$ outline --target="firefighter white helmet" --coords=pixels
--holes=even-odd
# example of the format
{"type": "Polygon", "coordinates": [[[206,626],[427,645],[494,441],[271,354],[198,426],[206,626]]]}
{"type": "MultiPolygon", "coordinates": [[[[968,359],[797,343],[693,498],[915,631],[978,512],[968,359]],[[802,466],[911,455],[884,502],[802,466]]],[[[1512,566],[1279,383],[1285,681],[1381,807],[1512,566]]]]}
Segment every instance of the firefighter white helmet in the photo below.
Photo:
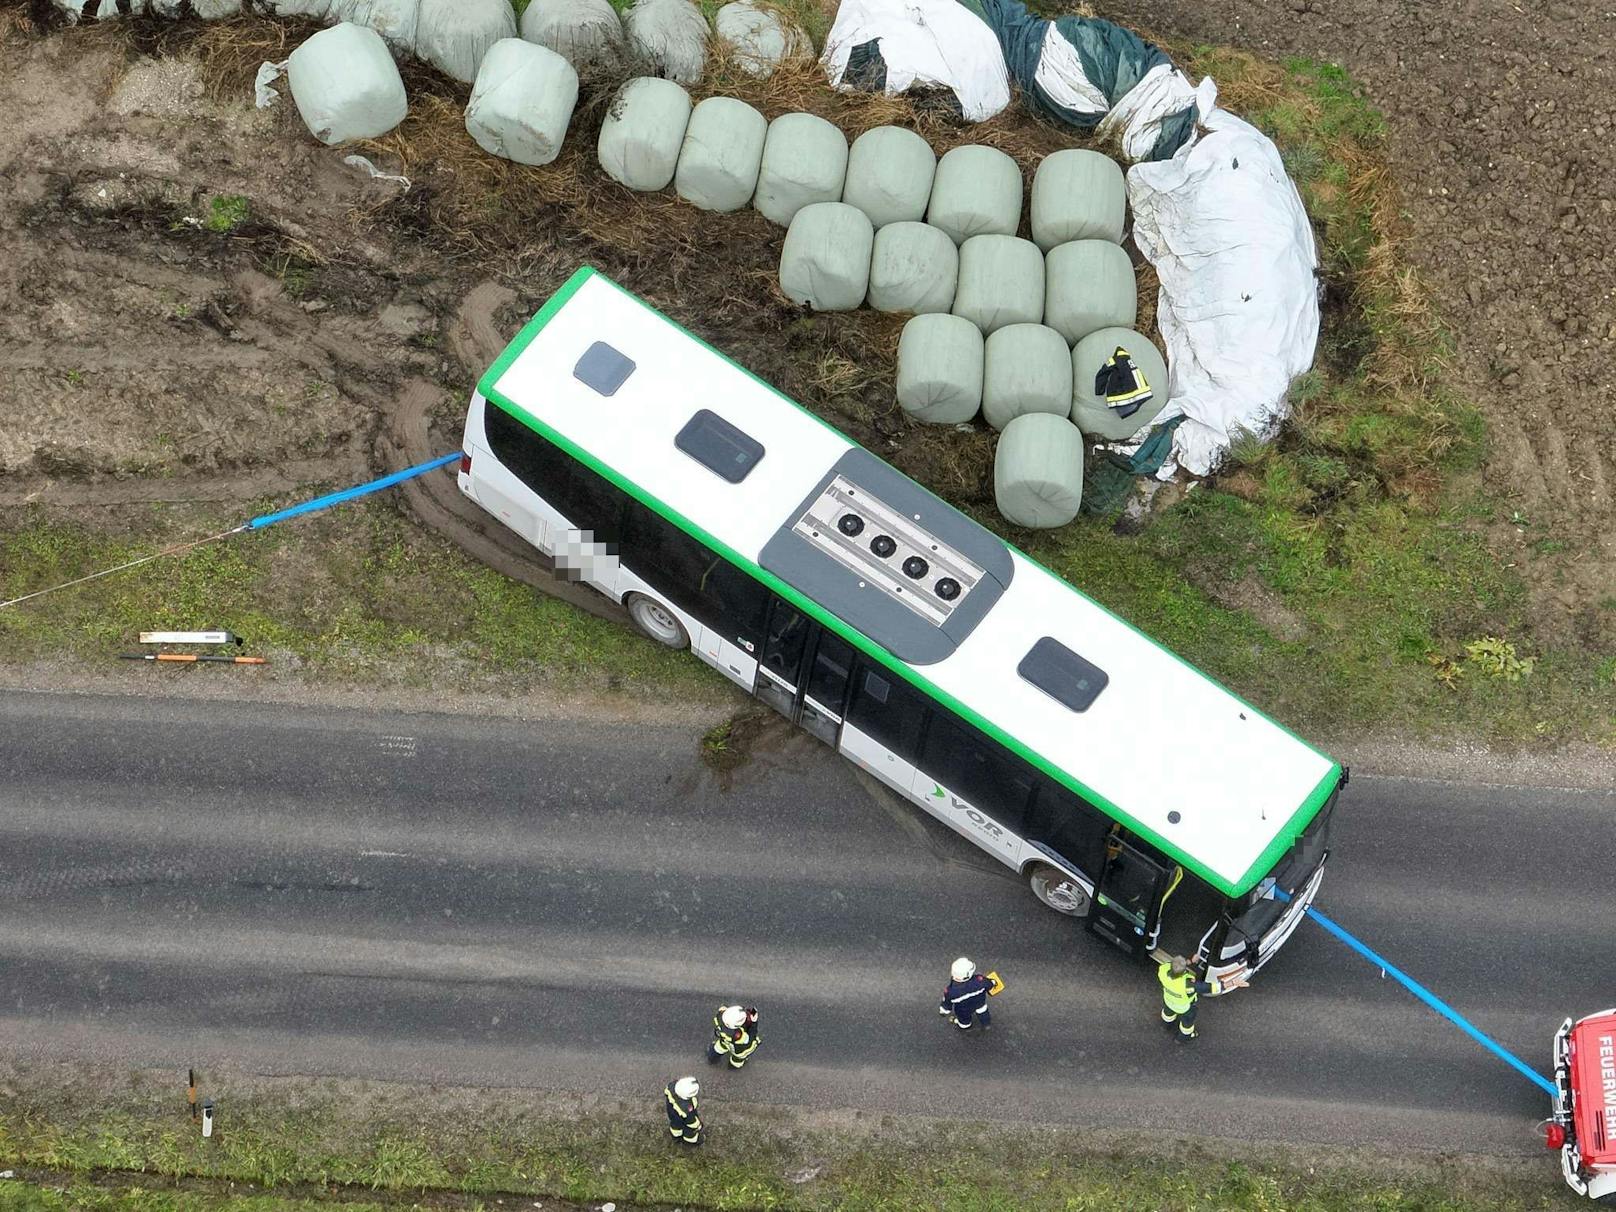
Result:
{"type": "Polygon", "coordinates": [[[741,1028],[746,1022],[746,1013],[743,1007],[737,1005],[721,1008],[721,1021],[724,1027],[732,1030],[741,1028]]]}
{"type": "Polygon", "coordinates": [[[676,1097],[687,1100],[696,1097],[699,1092],[699,1084],[695,1078],[687,1076],[677,1080],[674,1084],[673,1089],[676,1097]]]}
{"type": "Polygon", "coordinates": [[[951,976],[954,981],[967,981],[976,974],[976,966],[968,957],[960,957],[954,961],[951,967],[951,976]]]}

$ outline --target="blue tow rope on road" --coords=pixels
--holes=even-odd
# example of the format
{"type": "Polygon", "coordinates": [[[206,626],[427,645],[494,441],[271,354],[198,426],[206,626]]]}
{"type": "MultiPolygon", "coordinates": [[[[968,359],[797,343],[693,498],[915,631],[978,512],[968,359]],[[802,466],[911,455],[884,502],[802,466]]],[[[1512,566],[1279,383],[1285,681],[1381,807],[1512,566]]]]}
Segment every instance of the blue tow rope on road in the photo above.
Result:
{"type": "Polygon", "coordinates": [[[238,529],[247,530],[258,530],[278,522],[313,512],[371,494],[446,465],[460,458],[460,452],[456,451],[433,460],[393,473],[371,482],[332,493],[289,508],[253,518],[238,529]]]}
{"type": "MultiPolygon", "coordinates": [[[[1456,1011],[1321,912],[1310,906],[1304,912],[1338,940],[1394,978],[1425,1005],[1457,1026],[1472,1038],[1515,1069],[1552,1097],[1557,1093],[1555,1084],[1534,1070],[1519,1058],[1482,1032],[1456,1011]]],[[[1276,895],[1285,900],[1291,899],[1282,890],[1275,888],[1276,895]]]]}

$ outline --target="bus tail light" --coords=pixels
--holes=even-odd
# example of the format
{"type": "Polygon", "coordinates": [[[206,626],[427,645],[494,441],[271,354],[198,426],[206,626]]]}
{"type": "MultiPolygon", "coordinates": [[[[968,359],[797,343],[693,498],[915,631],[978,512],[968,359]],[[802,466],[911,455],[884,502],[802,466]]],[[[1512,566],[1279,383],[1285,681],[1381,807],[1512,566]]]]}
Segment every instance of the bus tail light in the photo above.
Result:
{"type": "Polygon", "coordinates": [[[462,451],[459,467],[460,474],[470,475],[472,464],[472,457],[470,453],[462,451]]]}

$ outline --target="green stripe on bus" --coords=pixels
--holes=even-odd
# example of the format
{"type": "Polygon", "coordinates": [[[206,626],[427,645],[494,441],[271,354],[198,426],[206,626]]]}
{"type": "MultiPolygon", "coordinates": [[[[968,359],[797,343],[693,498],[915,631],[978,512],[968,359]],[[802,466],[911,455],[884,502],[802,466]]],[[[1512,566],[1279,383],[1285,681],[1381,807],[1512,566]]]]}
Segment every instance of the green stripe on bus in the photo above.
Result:
{"type": "Polygon", "coordinates": [[[575,273],[521,331],[480,382],[479,391],[488,399],[680,529],[717,552],[932,699],[938,701],[1050,777],[1086,799],[1226,895],[1239,897],[1256,885],[1296,840],[1326,801],[1339,776],[1340,765],[1288,729],[1240,699],[1209,676],[1012,545],[1005,546],[1051,576],[1184,667],[1331,764],[1330,769],[1241,878],[1231,882],[1126,813],[1118,805],[1035,752],[806,596],[700,527],[531,414],[497,389],[498,379],[583,284],[596,276],[802,413],[843,438],[847,436],[614,282],[586,266],[575,273]]]}

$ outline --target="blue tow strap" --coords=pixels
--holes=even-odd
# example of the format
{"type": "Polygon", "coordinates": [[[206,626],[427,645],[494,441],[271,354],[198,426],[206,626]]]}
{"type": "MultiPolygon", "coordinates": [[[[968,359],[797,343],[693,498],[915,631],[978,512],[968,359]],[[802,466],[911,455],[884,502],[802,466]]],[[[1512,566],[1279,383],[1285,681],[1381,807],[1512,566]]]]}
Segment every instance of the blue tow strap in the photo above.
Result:
{"type": "Polygon", "coordinates": [[[239,529],[256,530],[290,518],[314,512],[385,489],[429,471],[442,467],[460,458],[460,452],[456,451],[419,465],[393,473],[369,483],[335,492],[289,508],[253,518],[239,529]]]}
{"type": "MultiPolygon", "coordinates": [[[[1304,912],[1346,946],[1394,978],[1425,1005],[1457,1026],[1472,1038],[1515,1069],[1552,1097],[1557,1093],[1555,1085],[1502,1046],[1482,1032],[1456,1011],[1321,912],[1310,906],[1304,912]]],[[[1291,899],[1281,890],[1275,889],[1276,895],[1285,900],[1291,899]]]]}

